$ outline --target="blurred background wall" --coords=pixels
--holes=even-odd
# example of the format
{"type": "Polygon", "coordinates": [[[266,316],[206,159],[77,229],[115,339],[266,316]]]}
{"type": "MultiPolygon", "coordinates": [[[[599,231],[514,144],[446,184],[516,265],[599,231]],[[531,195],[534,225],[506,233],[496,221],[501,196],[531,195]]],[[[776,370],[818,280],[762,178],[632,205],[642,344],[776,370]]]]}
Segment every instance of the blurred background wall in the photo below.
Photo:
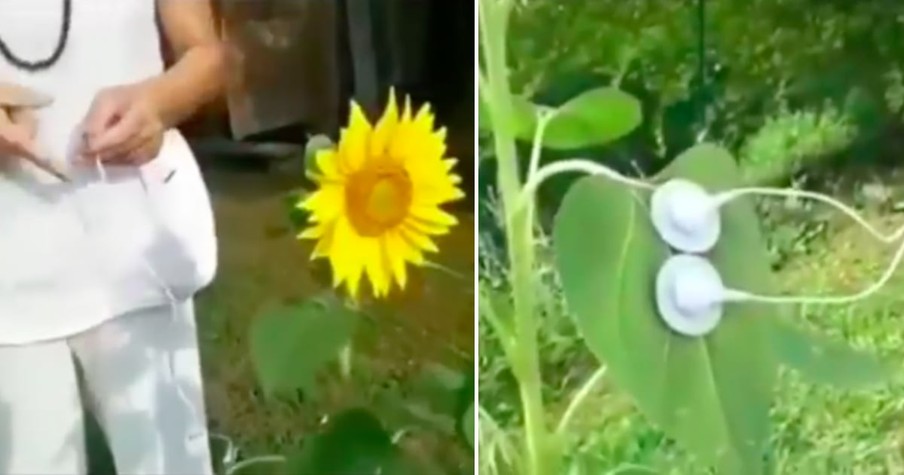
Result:
{"type": "Polygon", "coordinates": [[[229,154],[247,155],[264,149],[286,154],[292,147],[265,148],[261,144],[303,144],[310,135],[325,133],[334,137],[347,114],[349,99],[356,99],[374,119],[383,108],[390,85],[399,93],[410,94],[415,104],[428,100],[434,107],[440,123],[450,128],[450,153],[461,159],[465,180],[473,176],[474,29],[473,2],[441,0],[215,0],[220,30],[231,54],[227,95],[183,127],[195,144],[214,155],[229,154]]]}

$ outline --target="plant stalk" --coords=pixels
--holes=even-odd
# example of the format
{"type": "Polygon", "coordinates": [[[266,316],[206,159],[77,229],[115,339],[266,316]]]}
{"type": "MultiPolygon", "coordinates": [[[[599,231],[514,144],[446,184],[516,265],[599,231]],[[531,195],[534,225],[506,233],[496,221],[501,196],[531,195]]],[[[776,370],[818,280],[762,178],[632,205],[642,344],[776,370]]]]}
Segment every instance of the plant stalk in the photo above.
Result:
{"type": "Polygon", "coordinates": [[[550,475],[555,464],[548,442],[549,436],[544,418],[537,336],[536,305],[533,294],[534,249],[531,218],[532,205],[519,209],[515,206],[519,197],[521,185],[516,151],[511,92],[509,87],[506,48],[507,23],[511,5],[510,0],[479,0],[479,16],[487,84],[489,91],[488,104],[494,130],[493,135],[498,167],[497,179],[505,217],[514,309],[515,342],[510,362],[518,381],[524,423],[528,468],[528,475],[550,475]]]}

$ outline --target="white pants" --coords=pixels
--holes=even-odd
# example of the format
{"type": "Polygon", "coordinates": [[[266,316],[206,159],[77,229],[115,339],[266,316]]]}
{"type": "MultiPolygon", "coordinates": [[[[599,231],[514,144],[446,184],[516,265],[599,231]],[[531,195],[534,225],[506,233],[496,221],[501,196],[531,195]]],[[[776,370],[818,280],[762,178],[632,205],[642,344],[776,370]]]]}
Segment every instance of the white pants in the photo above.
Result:
{"type": "Polygon", "coordinates": [[[83,370],[88,406],[96,416],[108,439],[118,473],[124,475],[212,475],[206,426],[200,366],[193,306],[190,300],[175,307],[163,306],[122,315],[91,330],[67,339],[29,345],[0,347],[0,473],[12,475],[52,474],[77,475],[86,472],[85,440],[83,413],[75,364],[76,360],[83,370]]]}

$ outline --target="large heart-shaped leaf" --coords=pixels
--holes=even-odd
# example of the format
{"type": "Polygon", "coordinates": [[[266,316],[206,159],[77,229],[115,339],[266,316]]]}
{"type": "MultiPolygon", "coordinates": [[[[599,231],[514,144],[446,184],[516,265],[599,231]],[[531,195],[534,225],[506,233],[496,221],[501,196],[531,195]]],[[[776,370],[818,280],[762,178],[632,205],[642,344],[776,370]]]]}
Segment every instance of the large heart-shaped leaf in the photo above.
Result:
{"type": "Polygon", "coordinates": [[[873,354],[855,349],[843,342],[828,339],[824,336],[805,330],[788,322],[781,322],[774,326],[773,342],[781,362],[799,373],[804,379],[814,383],[827,384],[846,389],[862,389],[872,387],[886,382],[891,375],[890,369],[873,354]]]}
{"type": "Polygon", "coordinates": [[[323,432],[306,439],[299,453],[289,459],[287,475],[397,475],[410,473],[404,464],[401,451],[394,445],[389,434],[376,417],[367,410],[359,409],[352,409],[333,416],[323,432]]]}
{"type": "Polygon", "coordinates": [[[307,391],[312,390],[315,376],[327,363],[335,361],[340,351],[351,339],[358,315],[337,303],[325,300],[311,299],[302,304],[283,307],[257,317],[252,324],[251,335],[251,355],[258,378],[265,393],[270,394],[301,389],[307,391]]]}
{"type": "MultiPolygon", "coordinates": [[[[656,274],[670,252],[651,226],[648,207],[649,194],[600,177],[588,177],[577,182],[568,192],[559,211],[554,228],[554,247],[567,303],[590,350],[607,365],[616,383],[633,396],[642,411],[677,441],[722,472],[736,474],[762,474],[763,454],[769,433],[768,412],[777,366],[767,341],[773,308],[751,303],[728,305],[719,328],[704,338],[690,338],[673,333],[657,315],[653,290],[656,274]]],[[[772,290],[768,257],[753,207],[747,200],[736,200],[722,209],[723,232],[719,243],[709,255],[728,286],[766,294],[772,290]]],[[[710,145],[699,145],[679,156],[662,174],[660,179],[681,176],[714,191],[733,187],[740,183],[738,169],[729,153],[710,145]]]]}
{"type": "Polygon", "coordinates": [[[575,97],[556,109],[555,114],[548,124],[544,133],[544,147],[554,149],[573,149],[606,144],[626,135],[640,125],[642,118],[641,105],[636,98],[618,89],[610,87],[602,87],[585,92],[575,97]]]}

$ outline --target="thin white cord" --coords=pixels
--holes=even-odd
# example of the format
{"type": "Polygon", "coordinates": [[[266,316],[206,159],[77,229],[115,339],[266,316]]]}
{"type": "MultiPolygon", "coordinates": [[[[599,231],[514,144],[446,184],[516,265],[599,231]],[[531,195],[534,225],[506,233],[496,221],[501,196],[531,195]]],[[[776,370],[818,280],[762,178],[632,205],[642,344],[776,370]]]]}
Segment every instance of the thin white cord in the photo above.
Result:
{"type": "Polygon", "coordinates": [[[848,304],[865,298],[873,294],[882,288],[889,281],[904,257],[904,242],[902,242],[893,258],[891,263],[881,277],[869,287],[855,294],[840,296],[810,297],[804,296],[768,296],[758,295],[736,290],[730,291],[737,296],[731,300],[744,300],[780,304],[848,304]]]}
{"type": "MultiPolygon", "coordinates": [[[[892,260],[881,277],[870,286],[855,294],[836,296],[771,296],[759,295],[740,290],[730,289],[726,290],[724,297],[726,301],[751,301],[778,304],[849,304],[865,298],[877,292],[888,283],[904,257],[904,241],[902,241],[892,260]]],[[[808,198],[825,203],[840,210],[866,229],[872,235],[879,240],[889,244],[901,238],[904,233],[904,226],[889,234],[884,234],[869,223],[854,210],[840,201],[829,196],[814,192],[802,190],[752,187],[734,189],[723,192],[715,196],[714,206],[718,207],[738,197],[749,194],[757,194],[771,196],[796,197],[808,198]]]]}
{"type": "Polygon", "coordinates": [[[773,196],[809,198],[835,207],[851,218],[866,229],[869,233],[879,240],[889,244],[904,236],[904,225],[888,235],[882,232],[869,223],[852,208],[838,200],[824,194],[804,190],[752,187],[745,187],[725,191],[716,195],[714,204],[717,208],[730,201],[744,195],[755,194],[773,196]]]}
{"type": "Polygon", "coordinates": [[[515,204],[515,211],[520,210],[528,204],[541,184],[547,179],[557,174],[569,172],[581,172],[593,175],[602,175],[614,181],[635,187],[647,190],[655,189],[656,185],[647,181],[630,178],[623,175],[610,168],[587,159],[570,159],[555,162],[545,165],[529,176],[520,193],[515,204]]]}

